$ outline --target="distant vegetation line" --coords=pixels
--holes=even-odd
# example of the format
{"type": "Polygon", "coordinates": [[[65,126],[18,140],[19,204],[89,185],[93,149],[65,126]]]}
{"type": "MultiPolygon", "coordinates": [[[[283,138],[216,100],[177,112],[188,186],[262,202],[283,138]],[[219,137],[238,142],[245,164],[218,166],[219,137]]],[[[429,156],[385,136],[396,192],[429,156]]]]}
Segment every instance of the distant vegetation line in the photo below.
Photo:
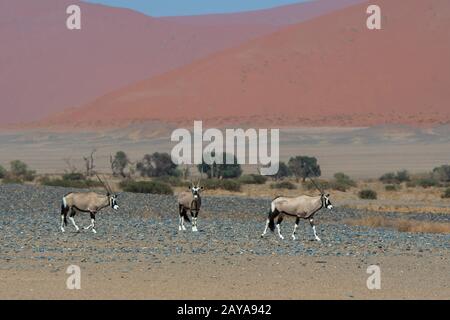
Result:
{"type": "MultiPolygon", "coordinates": [[[[115,155],[110,157],[110,176],[118,182],[117,187],[124,191],[142,193],[173,194],[176,187],[186,187],[190,185],[193,179],[200,179],[207,190],[224,190],[232,192],[240,192],[243,185],[267,185],[268,189],[295,190],[300,184],[303,189],[313,191],[317,189],[317,185],[324,189],[345,192],[359,188],[359,183],[343,172],[336,173],[332,179],[321,179],[321,168],[316,157],[308,156],[292,156],[287,163],[280,161],[278,174],[271,176],[263,176],[259,174],[245,174],[235,158],[234,164],[201,164],[196,167],[185,165],[178,166],[173,163],[169,154],[156,152],[152,154],[145,154],[141,160],[135,162],[131,161],[126,153],[118,150],[115,155]]],[[[86,167],[81,171],[69,161],[66,162],[67,168],[65,173],[61,175],[36,174],[35,170],[30,170],[27,164],[19,160],[11,161],[9,171],[0,165],[0,178],[3,183],[35,183],[43,185],[73,188],[96,188],[102,186],[96,178],[95,149],[83,158],[86,167]]],[[[442,188],[442,199],[450,198],[450,164],[433,168],[430,172],[421,174],[411,174],[405,170],[383,174],[378,180],[383,184],[385,192],[394,192],[410,188],[442,188]]],[[[360,199],[374,200],[378,198],[377,191],[361,188],[357,194],[360,199]]]]}

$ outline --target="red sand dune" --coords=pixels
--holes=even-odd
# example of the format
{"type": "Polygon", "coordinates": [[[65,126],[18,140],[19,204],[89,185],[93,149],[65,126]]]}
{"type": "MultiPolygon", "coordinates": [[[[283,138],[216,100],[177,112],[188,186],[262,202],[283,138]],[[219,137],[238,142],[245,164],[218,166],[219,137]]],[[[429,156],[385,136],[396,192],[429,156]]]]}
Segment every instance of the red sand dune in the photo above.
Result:
{"type": "Polygon", "coordinates": [[[296,25],[236,48],[230,49],[203,60],[125,88],[98,99],[84,107],[49,118],[40,125],[48,126],[63,125],[88,127],[101,126],[117,126],[147,120],[156,120],[184,122],[196,119],[210,120],[216,124],[237,123],[283,125],[337,125],[352,126],[371,125],[383,123],[432,124],[447,122],[450,118],[450,2],[446,0],[415,0],[401,1],[379,0],[370,2],[381,5],[383,17],[383,31],[369,31],[365,24],[367,5],[358,5],[296,25]]]}
{"type": "Polygon", "coordinates": [[[347,0],[343,1],[325,0],[312,3],[299,4],[267,10],[239,14],[172,18],[153,18],[128,10],[83,3],[76,0],[0,0],[0,109],[1,113],[0,124],[32,121],[69,107],[77,107],[107,93],[187,64],[216,52],[245,42],[255,37],[268,34],[283,26],[308,19],[333,10],[357,3],[363,0],[347,0]],[[66,15],[65,10],[69,4],[79,4],[82,10],[82,31],[68,31],[65,26],[66,15]]]}

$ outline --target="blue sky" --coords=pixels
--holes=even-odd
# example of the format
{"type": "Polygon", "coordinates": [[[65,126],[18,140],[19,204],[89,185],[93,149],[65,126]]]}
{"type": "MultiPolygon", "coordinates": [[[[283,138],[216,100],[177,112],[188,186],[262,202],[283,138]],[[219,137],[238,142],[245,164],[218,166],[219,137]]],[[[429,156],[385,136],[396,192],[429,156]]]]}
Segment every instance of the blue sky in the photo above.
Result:
{"type": "Polygon", "coordinates": [[[224,13],[246,11],[269,8],[289,4],[310,1],[308,0],[85,0],[86,2],[97,3],[119,7],[125,7],[139,11],[151,16],[165,16],[188,15],[193,15],[213,13],[224,13]]]}

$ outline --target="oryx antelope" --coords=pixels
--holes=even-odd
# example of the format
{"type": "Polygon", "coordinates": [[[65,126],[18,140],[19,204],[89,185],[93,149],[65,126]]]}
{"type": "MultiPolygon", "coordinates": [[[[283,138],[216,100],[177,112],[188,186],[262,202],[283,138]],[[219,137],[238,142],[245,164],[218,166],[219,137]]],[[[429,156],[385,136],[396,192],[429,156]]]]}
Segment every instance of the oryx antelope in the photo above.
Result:
{"type": "Polygon", "coordinates": [[[179,231],[186,230],[184,224],[185,220],[191,222],[187,214],[189,210],[192,218],[192,232],[198,232],[197,225],[198,214],[201,207],[201,198],[200,194],[204,187],[200,186],[201,178],[196,184],[190,183],[189,192],[181,192],[178,196],[179,218],[179,231]]]}
{"type": "Polygon", "coordinates": [[[87,230],[92,229],[92,233],[96,233],[95,226],[95,216],[97,212],[109,206],[115,210],[119,209],[117,202],[117,195],[113,194],[109,184],[105,184],[97,175],[97,177],[104,187],[107,193],[103,195],[94,192],[74,193],[70,193],[65,195],[62,200],[61,209],[61,231],[65,233],[65,226],[67,226],[67,216],[69,213],[69,219],[78,233],[80,229],[75,222],[74,217],[77,212],[81,212],[90,213],[91,224],[83,229],[87,230]]]}
{"type": "Polygon", "coordinates": [[[291,236],[294,241],[296,239],[295,235],[300,219],[308,219],[313,230],[314,236],[317,241],[322,240],[318,237],[314,223],[314,215],[323,208],[333,209],[333,206],[330,201],[330,194],[325,194],[323,190],[319,188],[313,180],[314,184],[321,193],[320,196],[312,196],[302,195],[298,197],[278,197],[272,200],[271,207],[263,234],[260,237],[264,237],[269,227],[272,232],[275,228],[275,220],[277,217],[276,227],[280,238],[284,239],[281,233],[280,225],[285,215],[294,217],[296,218],[294,228],[291,236]]]}

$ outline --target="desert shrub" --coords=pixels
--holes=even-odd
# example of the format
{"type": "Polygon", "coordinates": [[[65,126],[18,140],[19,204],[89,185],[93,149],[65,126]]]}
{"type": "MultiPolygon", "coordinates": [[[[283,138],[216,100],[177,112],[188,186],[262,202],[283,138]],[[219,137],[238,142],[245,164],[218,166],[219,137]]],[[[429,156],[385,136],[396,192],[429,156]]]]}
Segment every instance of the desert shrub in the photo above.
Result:
{"type": "Polygon", "coordinates": [[[215,179],[205,179],[202,184],[205,189],[213,190],[220,189],[220,184],[221,180],[215,179]]]}
{"type": "Polygon", "coordinates": [[[167,184],[173,187],[189,187],[191,183],[189,181],[185,181],[180,178],[181,177],[173,176],[163,176],[161,177],[155,178],[151,181],[155,181],[167,184]]]}
{"type": "Polygon", "coordinates": [[[11,179],[19,179],[25,181],[33,181],[35,177],[36,172],[32,170],[28,170],[28,165],[25,163],[19,160],[15,160],[10,162],[10,166],[11,168],[9,174],[11,175],[11,179]]]}
{"type": "Polygon", "coordinates": [[[302,178],[304,183],[308,177],[321,177],[321,169],[319,164],[318,166],[317,158],[313,157],[305,156],[297,156],[295,157],[291,157],[288,162],[288,167],[292,174],[298,178],[302,178]]]}
{"type": "Polygon", "coordinates": [[[182,180],[180,177],[176,176],[161,176],[163,177],[158,177],[153,179],[152,181],[154,181],[167,184],[173,187],[186,187],[190,186],[190,183],[191,182],[182,180]]]}
{"type": "Polygon", "coordinates": [[[143,181],[123,180],[120,184],[121,189],[126,192],[139,193],[158,194],[173,195],[173,190],[170,185],[162,182],[156,181],[143,181]]]}
{"type": "Polygon", "coordinates": [[[269,186],[273,189],[284,189],[293,190],[297,188],[296,185],[291,182],[287,181],[281,181],[283,182],[275,183],[274,183],[269,186]]]}
{"type": "Polygon", "coordinates": [[[24,181],[33,181],[35,179],[36,175],[35,171],[27,171],[27,173],[22,177],[24,181]]]}
{"type": "Polygon", "coordinates": [[[381,182],[389,184],[396,183],[396,180],[395,173],[387,173],[383,175],[378,179],[381,181],[381,182]]]}
{"type": "Polygon", "coordinates": [[[3,179],[7,174],[6,168],[5,170],[0,164],[0,179],[3,179]]]}
{"type": "Polygon", "coordinates": [[[342,191],[344,192],[353,187],[357,186],[356,182],[352,180],[349,176],[343,173],[336,173],[334,176],[334,180],[331,184],[331,188],[335,190],[342,191]]]}
{"type": "Polygon", "coordinates": [[[444,192],[441,197],[444,199],[449,199],[450,197],[450,188],[447,188],[444,192]]]}
{"type": "Polygon", "coordinates": [[[238,181],[234,180],[230,180],[228,179],[226,180],[222,180],[221,183],[221,188],[225,190],[231,191],[235,191],[237,192],[241,191],[241,185],[238,181]]]}
{"type": "Polygon", "coordinates": [[[375,191],[368,189],[363,189],[365,190],[361,190],[358,194],[359,198],[362,199],[369,200],[373,200],[377,199],[377,193],[375,191]]]}
{"type": "MultiPolygon", "coordinates": [[[[242,175],[242,169],[240,164],[238,164],[236,156],[235,155],[233,159],[233,163],[227,163],[227,157],[230,157],[226,153],[222,153],[221,158],[222,156],[222,165],[215,162],[211,165],[203,161],[203,163],[198,165],[197,167],[199,171],[204,173],[210,178],[219,178],[228,179],[237,178],[242,175]]],[[[214,151],[211,156],[215,157],[214,151]]]]}
{"type": "Polygon", "coordinates": [[[418,179],[416,183],[423,188],[436,187],[440,185],[439,181],[436,179],[432,177],[424,177],[426,178],[422,178],[418,179]]]}
{"type": "Polygon", "coordinates": [[[212,190],[219,189],[230,191],[239,192],[241,191],[241,184],[238,180],[234,179],[207,179],[202,182],[203,187],[208,190],[208,189],[212,190]]]}
{"type": "Polygon", "coordinates": [[[204,180],[203,183],[202,183],[205,189],[213,190],[220,189],[220,186],[221,180],[215,179],[206,179],[208,180],[204,180]]]}
{"type": "Polygon", "coordinates": [[[289,177],[293,175],[293,174],[285,162],[280,162],[278,165],[278,171],[275,175],[271,176],[273,179],[277,180],[281,180],[287,177],[289,177]]]}
{"type": "Polygon", "coordinates": [[[333,181],[331,184],[331,188],[338,191],[345,192],[349,189],[349,186],[347,184],[337,181],[333,181]]]}
{"type": "Polygon", "coordinates": [[[10,162],[10,171],[9,175],[11,175],[11,179],[18,179],[24,181],[33,181],[35,177],[35,171],[29,170],[27,164],[19,160],[15,160],[10,162]]]}
{"type": "Polygon", "coordinates": [[[409,172],[406,170],[402,170],[397,172],[396,178],[399,184],[400,183],[407,182],[411,180],[411,178],[409,172]]]}
{"type": "Polygon", "coordinates": [[[392,184],[388,185],[386,185],[385,188],[386,191],[397,191],[401,189],[400,185],[392,184]]]}
{"type": "Polygon", "coordinates": [[[445,165],[438,167],[434,168],[432,173],[434,178],[442,182],[450,182],[450,165],[445,165]]]}
{"type": "Polygon", "coordinates": [[[240,183],[245,184],[265,184],[267,180],[267,177],[257,174],[251,174],[247,175],[244,175],[240,177],[238,179],[240,183]]]}
{"type": "Polygon", "coordinates": [[[51,179],[47,177],[44,177],[40,179],[39,183],[42,185],[58,187],[72,188],[76,188],[81,189],[95,187],[102,187],[103,185],[98,181],[87,179],[70,179],[67,177],[60,179],[59,178],[55,179],[51,179]]]}
{"type": "Polygon", "coordinates": [[[126,177],[125,170],[130,163],[131,163],[128,157],[125,152],[121,151],[117,151],[114,157],[110,156],[110,160],[111,168],[113,175],[116,176],[126,177]]]}
{"type": "Polygon", "coordinates": [[[412,180],[406,183],[406,185],[407,188],[413,188],[417,187],[418,183],[417,185],[417,180],[412,180]]]}
{"type": "Polygon", "coordinates": [[[67,173],[62,176],[62,179],[68,181],[79,181],[84,180],[86,179],[84,175],[81,173],[74,172],[70,173],[67,173]]]}
{"type": "Polygon", "coordinates": [[[154,153],[145,155],[143,159],[136,164],[136,169],[142,177],[152,177],[171,176],[178,175],[177,165],[172,162],[171,156],[167,153],[160,153],[156,152],[154,153]]]}
{"type": "Polygon", "coordinates": [[[19,178],[11,176],[12,175],[7,175],[3,178],[2,183],[5,184],[23,184],[23,180],[19,178]]]}
{"type": "Polygon", "coordinates": [[[387,184],[396,184],[410,181],[411,180],[409,172],[405,170],[401,170],[403,171],[399,171],[396,173],[387,173],[380,177],[379,180],[384,183],[387,184]]]}
{"type": "Polygon", "coordinates": [[[236,163],[232,164],[227,164],[219,165],[218,167],[219,177],[226,179],[235,178],[237,178],[241,176],[242,172],[241,165],[236,163]]]}
{"type": "Polygon", "coordinates": [[[13,176],[19,177],[24,175],[27,173],[28,167],[25,163],[19,160],[15,160],[10,162],[10,171],[13,176]]]}

